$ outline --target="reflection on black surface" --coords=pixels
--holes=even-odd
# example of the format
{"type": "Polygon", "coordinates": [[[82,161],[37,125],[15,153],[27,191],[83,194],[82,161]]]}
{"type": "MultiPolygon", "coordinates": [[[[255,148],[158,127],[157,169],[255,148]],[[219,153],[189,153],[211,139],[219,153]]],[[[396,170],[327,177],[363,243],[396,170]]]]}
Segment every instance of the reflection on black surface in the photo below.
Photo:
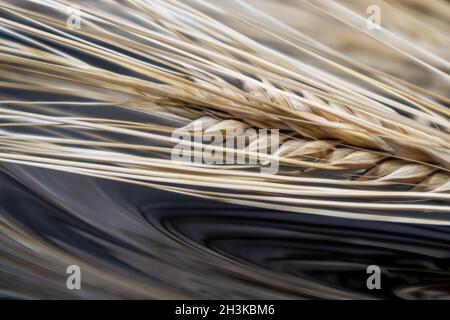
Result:
{"type": "Polygon", "coordinates": [[[448,227],[436,227],[339,219],[270,211],[212,202],[120,183],[31,168],[8,166],[9,175],[2,173],[0,187],[0,288],[2,297],[11,298],[249,298],[257,299],[300,298],[364,299],[385,298],[427,299],[450,298],[450,235],[448,227]],[[83,291],[71,291],[66,288],[65,268],[71,264],[79,264],[83,273],[83,291]],[[382,290],[368,290],[366,286],[366,267],[374,263],[382,268],[382,290]]]}

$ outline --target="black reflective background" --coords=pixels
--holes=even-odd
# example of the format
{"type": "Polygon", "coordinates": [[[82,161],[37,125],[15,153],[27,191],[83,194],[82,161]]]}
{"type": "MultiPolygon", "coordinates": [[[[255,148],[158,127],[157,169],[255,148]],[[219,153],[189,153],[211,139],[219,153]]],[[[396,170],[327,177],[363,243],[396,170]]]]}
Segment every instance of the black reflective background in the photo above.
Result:
{"type": "Polygon", "coordinates": [[[333,299],[450,299],[450,235],[448,227],[441,227],[349,220],[263,210],[208,201],[132,185],[29,167],[6,165],[0,179],[0,295],[4,298],[84,298],[88,299],[181,298],[226,299],[230,298],[273,299],[325,298],[333,299]],[[68,290],[66,286],[66,267],[73,264],[79,265],[82,272],[82,290],[68,290]],[[366,283],[368,266],[374,264],[381,268],[381,290],[368,290],[366,283]]]}

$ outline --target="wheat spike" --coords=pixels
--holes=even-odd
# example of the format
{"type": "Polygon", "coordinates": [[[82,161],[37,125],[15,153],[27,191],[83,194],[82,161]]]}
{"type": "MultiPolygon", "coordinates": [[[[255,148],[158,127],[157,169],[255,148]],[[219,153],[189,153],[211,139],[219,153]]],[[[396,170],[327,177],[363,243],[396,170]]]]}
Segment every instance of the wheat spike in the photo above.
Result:
{"type": "MultiPolygon", "coordinates": [[[[341,4],[318,1],[282,2],[277,10],[273,3],[231,1],[227,3],[197,0],[111,1],[79,1],[83,16],[81,29],[69,30],[64,12],[73,1],[43,0],[36,6],[27,1],[0,1],[0,25],[3,31],[0,44],[0,87],[2,91],[0,105],[0,162],[33,166],[137,184],[232,203],[290,211],[363,219],[449,225],[450,157],[449,97],[445,96],[450,82],[446,33],[438,30],[446,21],[432,20],[424,30],[416,16],[428,20],[405,1],[395,5],[407,9],[417,33],[409,34],[410,27],[395,24],[389,13],[385,22],[397,31],[399,40],[396,45],[388,28],[370,34],[359,20],[341,4]],[[214,150],[264,160],[258,165],[222,165],[173,161],[168,158],[177,140],[170,135],[175,130],[191,131],[200,122],[206,135],[229,129],[279,129],[281,134],[280,147],[274,155],[258,150],[259,135],[255,135],[243,149],[215,146],[214,150]],[[289,16],[295,12],[314,22],[316,27],[283,23],[276,14],[289,16]],[[353,43],[353,37],[361,38],[358,44],[365,59],[347,57],[345,43],[353,43]],[[321,37],[317,30],[325,26],[333,28],[344,44],[335,45],[327,36],[321,37]],[[255,170],[276,159],[281,162],[279,174],[262,174],[255,170]],[[56,96],[54,100],[20,99],[9,91],[56,96]],[[391,69],[373,59],[378,56],[396,65],[391,69]],[[330,19],[311,18],[323,14],[330,19]],[[413,37],[421,46],[411,45],[413,37]],[[422,69],[420,78],[413,70],[422,69]],[[274,15],[267,15],[268,8],[273,9],[274,15]]],[[[450,5],[431,5],[429,9],[449,14],[450,5]]],[[[362,2],[350,2],[349,6],[356,12],[362,2]]],[[[392,4],[379,4],[384,8],[395,9],[392,4]]],[[[188,146],[205,147],[194,142],[188,146]]]]}

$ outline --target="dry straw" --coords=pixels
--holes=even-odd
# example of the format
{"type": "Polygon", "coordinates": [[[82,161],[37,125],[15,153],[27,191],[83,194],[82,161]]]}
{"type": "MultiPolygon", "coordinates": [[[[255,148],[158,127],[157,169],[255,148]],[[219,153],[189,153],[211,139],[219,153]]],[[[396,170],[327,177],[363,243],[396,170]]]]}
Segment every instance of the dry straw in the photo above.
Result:
{"type": "Polygon", "coordinates": [[[33,166],[137,184],[225,202],[294,212],[373,220],[436,224],[450,224],[450,154],[448,92],[450,81],[448,55],[450,5],[440,1],[429,2],[426,16],[417,1],[397,1],[391,4],[374,0],[385,14],[383,29],[372,32],[365,29],[364,1],[333,2],[329,1],[178,1],[174,0],[76,1],[82,12],[80,30],[67,28],[66,10],[74,1],[53,0],[31,1],[0,1],[0,84],[2,95],[0,106],[0,162],[33,166]],[[211,165],[170,160],[170,153],[177,140],[170,136],[174,129],[188,129],[201,122],[206,132],[240,128],[280,129],[282,142],[276,155],[262,154],[255,146],[261,137],[255,136],[244,149],[229,149],[226,145],[214,147],[219,152],[226,151],[260,157],[268,161],[280,158],[279,174],[263,174],[250,165],[211,165]],[[133,115],[130,119],[117,116],[125,113],[133,115]]]}

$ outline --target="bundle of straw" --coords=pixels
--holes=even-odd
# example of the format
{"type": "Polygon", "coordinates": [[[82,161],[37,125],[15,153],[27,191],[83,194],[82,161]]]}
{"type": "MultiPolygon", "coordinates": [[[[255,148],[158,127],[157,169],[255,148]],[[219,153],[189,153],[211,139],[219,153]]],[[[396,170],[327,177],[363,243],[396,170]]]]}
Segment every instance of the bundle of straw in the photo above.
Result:
{"type": "Polygon", "coordinates": [[[294,212],[371,220],[450,225],[450,161],[449,82],[449,27],[450,5],[444,1],[430,1],[425,12],[421,1],[289,1],[230,1],[180,0],[76,1],[54,0],[29,1],[0,0],[0,85],[2,89],[0,105],[0,161],[138,184],[184,194],[238,204],[294,212]],[[170,153],[179,141],[170,135],[176,129],[189,131],[198,123],[206,133],[235,129],[279,129],[281,138],[277,154],[265,153],[258,149],[258,134],[242,148],[229,148],[226,144],[213,147],[217,151],[281,161],[278,174],[260,173],[257,167],[267,165],[264,161],[256,165],[208,164],[170,160],[170,153]],[[372,4],[379,6],[382,17],[380,29],[368,29],[365,9],[372,4]],[[71,18],[80,18],[80,25],[73,29],[71,18]]]}

